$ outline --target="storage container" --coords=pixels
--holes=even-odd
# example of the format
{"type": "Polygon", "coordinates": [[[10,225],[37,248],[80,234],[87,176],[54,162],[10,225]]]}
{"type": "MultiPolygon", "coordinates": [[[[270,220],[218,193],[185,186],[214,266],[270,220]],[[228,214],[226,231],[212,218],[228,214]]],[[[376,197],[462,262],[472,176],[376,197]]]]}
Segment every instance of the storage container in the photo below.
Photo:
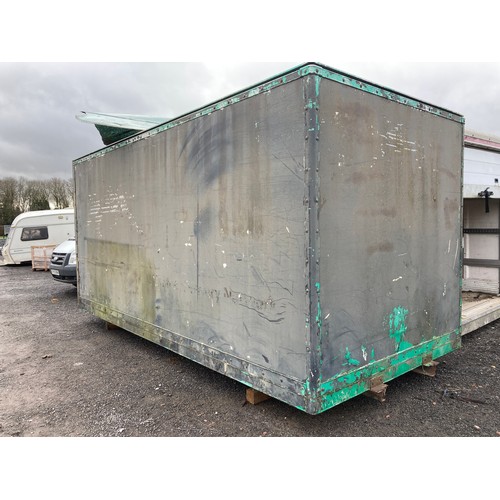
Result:
{"type": "Polygon", "coordinates": [[[460,115],[315,63],[307,63],[214,103],[116,143],[74,161],[79,299],[84,307],[97,316],[308,413],[317,414],[444,355],[460,346],[461,215],[464,119],[460,115]]]}

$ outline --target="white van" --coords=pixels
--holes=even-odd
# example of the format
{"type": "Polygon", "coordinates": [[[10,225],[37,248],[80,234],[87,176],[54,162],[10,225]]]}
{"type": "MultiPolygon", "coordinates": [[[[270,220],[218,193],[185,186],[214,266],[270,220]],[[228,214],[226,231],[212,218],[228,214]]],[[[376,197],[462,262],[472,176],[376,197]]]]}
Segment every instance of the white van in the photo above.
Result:
{"type": "Polygon", "coordinates": [[[2,250],[2,254],[5,264],[19,264],[23,262],[28,262],[32,260],[31,251],[31,246],[40,246],[57,245],[71,237],[75,236],[74,208],[67,208],[65,209],[45,210],[26,212],[17,216],[12,223],[10,229],[7,239],[2,250]]]}

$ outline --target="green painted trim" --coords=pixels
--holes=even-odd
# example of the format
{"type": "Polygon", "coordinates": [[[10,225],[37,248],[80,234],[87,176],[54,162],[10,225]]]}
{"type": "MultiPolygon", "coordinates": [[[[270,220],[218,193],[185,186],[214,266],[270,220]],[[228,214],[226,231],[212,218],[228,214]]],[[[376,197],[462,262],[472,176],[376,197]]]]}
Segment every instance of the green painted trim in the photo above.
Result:
{"type": "Polygon", "coordinates": [[[337,71],[323,65],[311,64],[298,69],[299,74],[303,76],[311,74],[316,74],[329,80],[334,81],[383,98],[424,111],[461,123],[465,123],[464,117],[451,111],[441,108],[432,105],[386,88],[376,85],[355,77],[337,71]]]}
{"type": "MultiPolygon", "coordinates": [[[[291,69],[263,82],[259,83],[219,100],[160,125],[131,136],[121,141],[74,160],[73,165],[102,156],[114,150],[144,139],[197,118],[222,110],[231,105],[256,95],[268,92],[277,87],[309,75],[314,75],[376,95],[387,99],[461,123],[465,122],[464,118],[456,113],[417,100],[381,86],[375,85],[363,80],[318,63],[307,63],[291,69]]],[[[314,106],[313,102],[308,102],[305,106],[314,106]]],[[[317,83],[319,91],[319,79],[317,83]]]]}
{"type": "Polygon", "coordinates": [[[424,356],[427,361],[430,354],[434,360],[457,349],[461,346],[460,328],[453,332],[401,351],[385,358],[368,364],[358,369],[337,376],[326,381],[321,384],[316,394],[310,394],[310,384],[306,382],[303,388],[303,396],[309,401],[310,409],[298,408],[309,413],[318,414],[367,391],[371,388],[371,381],[374,377],[378,377],[385,382],[392,380],[424,364],[424,356]]]}
{"type": "Polygon", "coordinates": [[[94,158],[103,156],[116,149],[129,145],[133,143],[156,135],[164,131],[175,127],[203,116],[209,115],[215,112],[223,110],[229,106],[262,93],[270,92],[272,89],[290,82],[301,78],[298,72],[291,70],[290,72],[284,73],[264,82],[238,92],[232,95],[185,114],[179,117],[147,130],[140,132],[121,141],[74,160],[72,165],[76,165],[94,158]]]}
{"type": "Polygon", "coordinates": [[[320,125],[319,118],[321,77],[317,75],[303,77],[304,103],[304,121],[305,129],[304,152],[305,189],[304,193],[305,201],[305,222],[307,229],[305,235],[305,252],[306,258],[304,266],[308,292],[305,297],[308,302],[305,309],[309,311],[309,316],[306,320],[306,328],[310,326],[306,333],[310,348],[310,355],[306,362],[306,374],[309,374],[309,385],[311,393],[315,393],[321,382],[323,358],[323,323],[321,301],[321,287],[319,271],[320,247],[319,222],[319,186],[320,182],[319,171],[319,143],[320,125]]]}
{"type": "Polygon", "coordinates": [[[406,321],[406,317],[409,311],[401,306],[399,306],[394,308],[392,312],[389,316],[389,335],[395,342],[395,349],[397,353],[408,348],[413,346],[412,344],[404,340],[406,334],[407,328],[406,321]]]}
{"type": "Polygon", "coordinates": [[[172,352],[176,353],[193,362],[198,363],[206,367],[241,383],[264,393],[291,406],[298,408],[305,405],[305,400],[301,392],[305,379],[298,379],[239,357],[177,333],[166,329],[144,320],[134,317],[89,298],[79,297],[80,305],[91,314],[124,330],[129,333],[143,338],[172,352]]]}

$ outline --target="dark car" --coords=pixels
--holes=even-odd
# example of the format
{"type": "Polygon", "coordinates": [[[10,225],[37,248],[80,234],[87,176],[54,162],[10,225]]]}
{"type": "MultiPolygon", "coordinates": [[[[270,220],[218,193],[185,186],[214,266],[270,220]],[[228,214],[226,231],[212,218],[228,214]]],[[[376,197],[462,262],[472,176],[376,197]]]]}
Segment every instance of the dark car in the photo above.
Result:
{"type": "Polygon", "coordinates": [[[53,278],[57,281],[70,284],[77,285],[77,278],[76,261],[77,257],[76,248],[76,243],[75,238],[70,238],[57,246],[54,250],[51,257],[49,268],[53,278]]]}

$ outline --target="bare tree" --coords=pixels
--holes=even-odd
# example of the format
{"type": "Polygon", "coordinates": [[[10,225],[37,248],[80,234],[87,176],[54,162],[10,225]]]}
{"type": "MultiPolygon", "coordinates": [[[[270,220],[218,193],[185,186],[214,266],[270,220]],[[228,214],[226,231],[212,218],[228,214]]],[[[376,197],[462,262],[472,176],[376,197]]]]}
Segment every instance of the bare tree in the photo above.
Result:
{"type": "Polygon", "coordinates": [[[74,206],[74,201],[75,203],[74,196],[74,183],[73,179],[68,179],[64,181],[66,186],[66,188],[69,204],[68,206],[74,206]]]}
{"type": "Polygon", "coordinates": [[[59,178],[54,177],[47,181],[47,187],[50,199],[54,205],[54,208],[64,208],[69,206],[68,197],[69,197],[68,186],[68,182],[63,180],[59,178]]]}
{"type": "Polygon", "coordinates": [[[49,198],[49,193],[48,184],[46,181],[30,180],[27,183],[27,195],[29,207],[29,210],[33,211],[36,210],[46,210],[50,209],[49,198]]]}
{"type": "Polygon", "coordinates": [[[0,225],[10,225],[17,215],[21,213],[17,200],[17,193],[18,181],[12,177],[0,179],[0,225]]]}
{"type": "Polygon", "coordinates": [[[11,177],[7,178],[0,178],[0,225],[11,224],[14,218],[21,213],[32,210],[37,210],[50,209],[52,204],[52,208],[64,208],[70,206],[74,206],[74,192],[73,180],[63,180],[55,177],[49,180],[29,180],[23,177],[16,178],[11,177]]]}
{"type": "Polygon", "coordinates": [[[22,176],[17,179],[16,199],[17,205],[21,213],[28,211],[30,206],[29,195],[28,180],[22,176]]]}

